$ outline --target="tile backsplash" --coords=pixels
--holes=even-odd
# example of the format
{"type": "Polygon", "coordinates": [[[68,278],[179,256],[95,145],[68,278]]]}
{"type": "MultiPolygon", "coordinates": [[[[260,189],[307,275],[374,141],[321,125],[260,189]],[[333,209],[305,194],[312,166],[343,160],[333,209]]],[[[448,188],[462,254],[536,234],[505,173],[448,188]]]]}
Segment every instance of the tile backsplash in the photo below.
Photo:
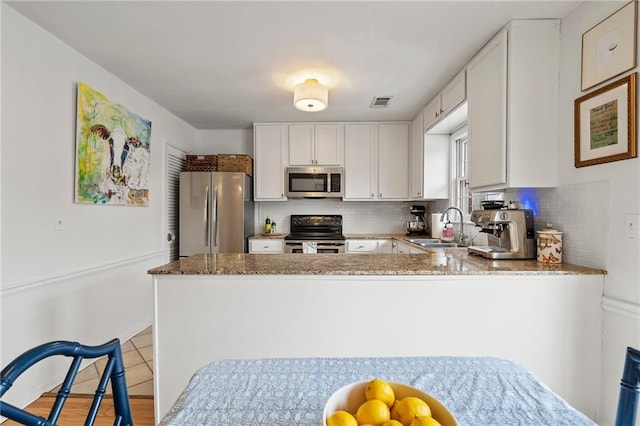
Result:
{"type": "MultiPolygon", "coordinates": [[[[504,193],[504,201],[519,201],[526,208],[533,209],[535,218],[535,229],[539,230],[550,224],[563,233],[563,261],[572,264],[601,268],[606,264],[606,247],[608,216],[607,209],[596,207],[609,198],[609,189],[607,181],[560,186],[556,188],[540,189],[519,189],[509,190],[504,193]]],[[[410,205],[418,204],[426,206],[427,214],[426,219],[430,225],[430,213],[441,211],[448,205],[447,201],[429,202],[349,202],[328,199],[318,200],[301,199],[282,202],[256,202],[256,230],[261,233],[267,216],[277,223],[279,233],[289,233],[290,214],[341,214],[343,218],[343,233],[348,234],[402,234],[406,233],[405,222],[414,219],[409,212],[410,205]]],[[[473,238],[473,244],[478,245],[486,244],[486,236],[470,223],[465,223],[465,233],[473,238]]],[[[454,223],[457,231],[457,219],[454,223]]]]}
{"type": "Polygon", "coordinates": [[[278,233],[289,233],[290,214],[339,214],[343,216],[343,234],[369,234],[373,233],[388,234],[400,234],[406,232],[405,222],[414,219],[409,212],[410,206],[415,204],[426,205],[428,203],[410,202],[359,202],[324,199],[297,199],[284,202],[256,202],[256,229],[260,232],[264,226],[264,222],[267,216],[277,223],[278,233]]]}
{"type": "Polygon", "coordinates": [[[596,182],[566,185],[555,188],[510,190],[505,192],[504,199],[508,201],[513,200],[520,201],[525,207],[533,210],[535,217],[535,230],[539,230],[550,224],[559,231],[563,232],[563,261],[569,263],[585,266],[603,268],[606,264],[606,254],[608,227],[608,209],[600,207],[604,201],[609,200],[609,192],[608,181],[596,182]]]}

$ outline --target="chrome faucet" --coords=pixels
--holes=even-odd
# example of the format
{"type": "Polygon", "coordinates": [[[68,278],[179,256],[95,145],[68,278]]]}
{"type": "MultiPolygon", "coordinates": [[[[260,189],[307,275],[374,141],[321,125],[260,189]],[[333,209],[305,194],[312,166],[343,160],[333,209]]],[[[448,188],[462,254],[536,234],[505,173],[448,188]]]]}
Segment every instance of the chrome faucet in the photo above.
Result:
{"type": "Polygon", "coordinates": [[[458,235],[458,239],[461,244],[465,244],[465,239],[466,241],[467,236],[464,232],[463,223],[464,218],[463,217],[463,212],[458,208],[453,206],[449,206],[451,207],[446,208],[442,214],[440,220],[441,222],[445,222],[445,217],[449,218],[448,217],[447,212],[450,210],[457,210],[460,216],[460,227],[458,235]]]}

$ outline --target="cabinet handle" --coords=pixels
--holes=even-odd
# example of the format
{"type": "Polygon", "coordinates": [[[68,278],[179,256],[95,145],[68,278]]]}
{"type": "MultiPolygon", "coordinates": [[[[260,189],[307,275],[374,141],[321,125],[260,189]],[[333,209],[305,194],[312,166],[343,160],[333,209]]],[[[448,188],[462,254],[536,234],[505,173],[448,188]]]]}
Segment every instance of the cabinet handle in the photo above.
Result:
{"type": "Polygon", "coordinates": [[[371,195],[371,198],[375,198],[373,197],[375,196],[373,192],[371,195]]]}
{"type": "Polygon", "coordinates": [[[266,245],[262,247],[265,249],[270,248],[268,247],[270,246],[266,245]]]}
{"type": "Polygon", "coordinates": [[[379,197],[382,198],[382,193],[379,193],[379,197]]]}

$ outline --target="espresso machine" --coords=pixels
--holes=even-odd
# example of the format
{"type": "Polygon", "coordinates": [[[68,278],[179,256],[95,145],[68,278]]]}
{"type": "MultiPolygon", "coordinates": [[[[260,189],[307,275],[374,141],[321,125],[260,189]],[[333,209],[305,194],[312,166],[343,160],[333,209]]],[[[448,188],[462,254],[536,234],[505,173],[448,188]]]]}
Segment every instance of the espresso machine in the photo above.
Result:
{"type": "Polygon", "coordinates": [[[426,235],[430,234],[430,230],[425,220],[426,209],[424,206],[416,205],[412,205],[410,209],[410,213],[414,216],[414,220],[406,222],[407,235],[426,235]]]}
{"type": "Polygon", "coordinates": [[[498,210],[476,210],[471,213],[470,220],[478,226],[482,228],[480,232],[487,233],[488,246],[468,246],[468,253],[491,259],[532,259],[536,258],[535,245],[534,218],[532,209],[500,209],[498,210]]]}

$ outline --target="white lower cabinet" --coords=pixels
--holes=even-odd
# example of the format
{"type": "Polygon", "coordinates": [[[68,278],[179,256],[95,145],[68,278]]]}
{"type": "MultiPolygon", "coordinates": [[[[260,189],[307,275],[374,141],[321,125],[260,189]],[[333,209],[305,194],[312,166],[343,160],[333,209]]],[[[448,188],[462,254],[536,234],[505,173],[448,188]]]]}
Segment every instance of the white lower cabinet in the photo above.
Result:
{"type": "Polygon", "coordinates": [[[346,248],[345,252],[349,254],[362,254],[367,253],[371,254],[380,253],[392,253],[392,247],[391,240],[383,240],[363,239],[359,240],[355,239],[348,239],[346,242],[346,248]]]}
{"type": "Polygon", "coordinates": [[[249,253],[259,253],[263,254],[267,253],[272,254],[280,254],[284,253],[284,240],[280,239],[250,239],[249,242],[249,253]]]}
{"type": "Polygon", "coordinates": [[[377,253],[378,240],[346,240],[346,253],[377,253]]]}
{"type": "Polygon", "coordinates": [[[393,243],[393,253],[396,254],[422,253],[426,251],[419,248],[410,245],[396,240],[394,240],[393,243]]]}

